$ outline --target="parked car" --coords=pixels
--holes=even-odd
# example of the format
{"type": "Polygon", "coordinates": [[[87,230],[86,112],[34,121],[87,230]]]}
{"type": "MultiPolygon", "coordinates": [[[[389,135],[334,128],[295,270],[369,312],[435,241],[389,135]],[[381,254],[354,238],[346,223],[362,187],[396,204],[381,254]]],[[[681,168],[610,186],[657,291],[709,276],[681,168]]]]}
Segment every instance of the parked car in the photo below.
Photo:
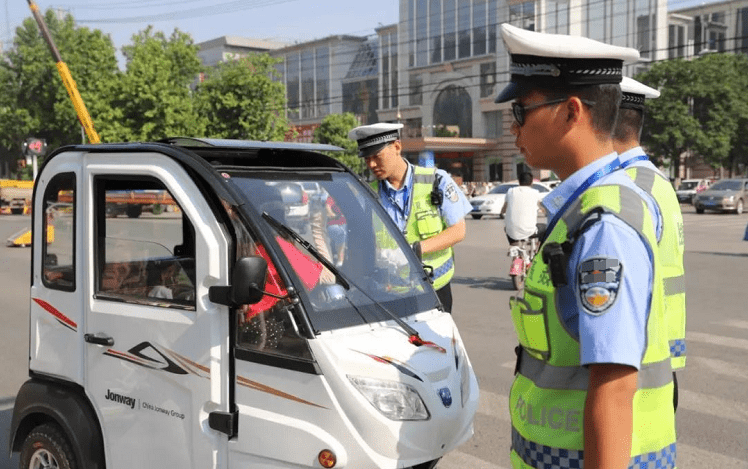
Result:
{"type": "Polygon", "coordinates": [[[738,214],[742,214],[745,206],[748,201],[748,178],[735,178],[731,179],[724,179],[716,182],[708,189],[696,195],[693,202],[697,213],[704,213],[705,210],[726,211],[732,211],[738,214]]]}
{"type": "MultiPolygon", "coordinates": [[[[499,216],[505,200],[506,194],[510,188],[518,186],[518,182],[509,182],[498,185],[485,194],[473,197],[469,200],[473,208],[472,209],[471,216],[475,219],[480,219],[484,216],[499,216]]],[[[543,197],[552,190],[544,182],[533,182],[532,187],[539,191],[543,197]]]]}
{"type": "Polygon", "coordinates": [[[680,203],[692,203],[695,195],[709,188],[710,182],[708,179],[683,179],[675,192],[680,203]]]}

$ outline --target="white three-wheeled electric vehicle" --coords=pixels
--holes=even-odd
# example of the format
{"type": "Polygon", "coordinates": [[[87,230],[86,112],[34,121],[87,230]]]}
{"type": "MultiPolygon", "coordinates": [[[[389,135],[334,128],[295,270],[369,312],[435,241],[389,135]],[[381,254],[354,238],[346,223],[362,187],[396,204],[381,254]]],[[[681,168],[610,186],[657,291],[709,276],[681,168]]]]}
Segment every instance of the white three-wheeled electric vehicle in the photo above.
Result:
{"type": "Polygon", "coordinates": [[[442,310],[424,268],[364,182],[334,159],[319,152],[337,150],[332,146],[181,138],[152,143],[83,145],[61,148],[48,158],[38,176],[34,192],[29,364],[30,378],[18,391],[10,431],[10,451],[20,452],[21,468],[341,468],[364,469],[433,468],[442,456],[471,437],[478,400],[477,382],[453,318],[442,310]],[[53,228],[54,236],[42,236],[53,228]]]}

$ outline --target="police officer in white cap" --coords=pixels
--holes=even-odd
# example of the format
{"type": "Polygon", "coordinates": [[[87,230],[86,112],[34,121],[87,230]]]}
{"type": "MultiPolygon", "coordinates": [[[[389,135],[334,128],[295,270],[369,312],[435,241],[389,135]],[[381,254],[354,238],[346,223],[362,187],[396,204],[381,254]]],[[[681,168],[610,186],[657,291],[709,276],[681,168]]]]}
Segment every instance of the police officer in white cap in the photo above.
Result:
{"type": "Polygon", "coordinates": [[[678,387],[675,371],[685,367],[686,357],[685,327],[686,321],[686,303],[684,255],[683,219],[679,201],[669,178],[659,171],[651,162],[639,143],[645,115],[645,99],[657,99],[660,95],[659,91],[628,77],[624,77],[621,83],[622,97],[618,118],[613,136],[614,147],[619,154],[621,166],[639,187],[651,195],[656,201],[662,216],[663,224],[658,242],[662,253],[663,267],[663,284],[667,313],[668,331],[670,339],[674,386],[674,407],[678,407],[678,387]]]}
{"type": "Polygon", "coordinates": [[[542,201],[549,221],[538,255],[534,259],[522,293],[510,301],[512,321],[518,336],[517,363],[509,404],[512,423],[511,461],[514,468],[566,468],[623,469],[629,467],[675,467],[675,432],[672,377],[656,228],[662,222],[654,200],[634,184],[621,166],[611,140],[621,97],[622,64],[639,59],[637,50],[608,45],[586,38],[530,32],[504,24],[501,33],[511,58],[511,83],[498,95],[497,102],[512,101],[514,142],[530,166],[553,170],[563,181],[542,201]]]}
{"type": "Polygon", "coordinates": [[[401,156],[402,145],[399,134],[402,124],[379,123],[355,128],[349,132],[349,138],[358,141],[359,156],[365,159],[365,164],[378,181],[372,182],[372,188],[379,196],[380,202],[424,264],[433,268],[433,286],[445,310],[452,313],[452,296],[450,282],[455,270],[453,246],[464,239],[466,232],[464,217],[472,208],[464,195],[449,175],[443,170],[423,167],[411,164],[401,156]]]}

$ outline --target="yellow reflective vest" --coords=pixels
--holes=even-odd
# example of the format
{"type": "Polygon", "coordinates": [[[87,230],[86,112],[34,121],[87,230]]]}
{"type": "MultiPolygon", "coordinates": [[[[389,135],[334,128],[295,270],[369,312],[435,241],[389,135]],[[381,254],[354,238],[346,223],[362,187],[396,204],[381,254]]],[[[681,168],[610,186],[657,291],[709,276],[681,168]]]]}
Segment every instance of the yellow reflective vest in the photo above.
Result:
{"type": "Polygon", "coordinates": [[[663,218],[662,233],[659,243],[660,259],[662,263],[662,275],[671,358],[671,365],[674,371],[685,367],[686,359],[686,342],[685,338],[686,312],[685,274],[683,261],[684,255],[684,233],[683,220],[679,202],[672,186],[668,180],[660,173],[651,168],[639,166],[631,166],[625,171],[638,186],[653,197],[658,205],[663,218]]]}
{"type": "MultiPolygon", "coordinates": [[[[509,402],[512,424],[512,442],[511,459],[513,467],[524,469],[546,467],[572,468],[583,467],[584,453],[584,409],[589,381],[589,370],[580,364],[580,347],[578,339],[569,334],[558,310],[556,288],[552,282],[548,266],[539,254],[533,261],[522,295],[510,300],[512,320],[520,343],[516,375],[511,389],[509,402]]],[[[575,235],[586,218],[595,210],[615,215],[633,228],[647,241],[654,263],[650,310],[646,328],[647,340],[638,375],[638,386],[633,403],[633,428],[630,467],[675,468],[676,439],[673,400],[673,383],[661,277],[662,272],[655,232],[646,203],[633,189],[618,185],[603,185],[590,187],[564,213],[544,242],[539,252],[549,243],[564,243],[575,235]]]]}
{"type": "MultiPolygon", "coordinates": [[[[411,190],[410,203],[404,236],[409,244],[428,239],[442,232],[447,227],[439,212],[438,208],[432,204],[430,198],[435,177],[435,169],[413,165],[413,186],[411,190]]],[[[422,264],[433,267],[433,289],[438,290],[446,285],[454,275],[454,268],[453,249],[450,247],[439,251],[422,254],[422,264]]],[[[373,181],[370,186],[379,196],[380,188],[380,181],[373,181]]]]}

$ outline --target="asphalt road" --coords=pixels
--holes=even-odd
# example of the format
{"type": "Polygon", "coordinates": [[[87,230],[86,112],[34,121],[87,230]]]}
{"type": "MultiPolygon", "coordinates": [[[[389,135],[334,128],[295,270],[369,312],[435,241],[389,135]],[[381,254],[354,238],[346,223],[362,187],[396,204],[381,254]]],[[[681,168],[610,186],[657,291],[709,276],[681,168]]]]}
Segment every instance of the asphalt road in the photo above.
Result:
{"type": "MultiPolygon", "coordinates": [[[[681,401],[678,413],[678,465],[679,469],[700,468],[748,468],[748,287],[748,242],[742,241],[748,215],[712,214],[697,215],[690,206],[683,206],[685,223],[688,318],[687,330],[688,366],[679,376],[681,401]]],[[[508,396],[512,378],[515,339],[508,311],[509,297],[514,293],[508,274],[507,242],[503,232],[503,221],[495,219],[467,220],[468,238],[456,247],[457,271],[453,284],[455,317],[480,383],[481,400],[473,438],[443,459],[438,469],[493,469],[509,467],[510,428],[508,406],[508,396]]],[[[27,376],[29,260],[30,249],[0,246],[0,283],[3,293],[0,336],[0,449],[7,449],[7,436],[15,394],[27,376]]],[[[2,215],[0,219],[0,242],[30,223],[28,216],[2,215]]],[[[0,469],[17,467],[17,456],[9,462],[6,451],[0,451],[0,469]]]]}

